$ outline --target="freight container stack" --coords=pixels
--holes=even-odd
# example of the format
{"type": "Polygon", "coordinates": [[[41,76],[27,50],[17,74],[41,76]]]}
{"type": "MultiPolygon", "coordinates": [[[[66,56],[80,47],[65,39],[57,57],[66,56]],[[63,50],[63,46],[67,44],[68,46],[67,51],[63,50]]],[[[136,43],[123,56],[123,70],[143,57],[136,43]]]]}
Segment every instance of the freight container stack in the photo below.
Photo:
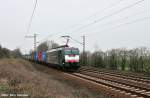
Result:
{"type": "Polygon", "coordinates": [[[38,61],[42,61],[42,52],[38,52],[38,61]]]}
{"type": "Polygon", "coordinates": [[[38,59],[38,52],[34,52],[34,61],[37,61],[38,59]]]}
{"type": "Polygon", "coordinates": [[[58,47],[58,48],[47,51],[36,51],[32,52],[28,55],[25,56],[25,58],[38,63],[41,64],[45,64],[51,66],[49,65],[57,67],[64,69],[66,69],[69,70],[67,69],[73,70],[71,69],[75,70],[79,68],[80,67],[79,62],[79,52],[78,48],[68,47],[58,47]]]}
{"type": "Polygon", "coordinates": [[[46,52],[42,52],[42,62],[46,62],[46,52]]]}

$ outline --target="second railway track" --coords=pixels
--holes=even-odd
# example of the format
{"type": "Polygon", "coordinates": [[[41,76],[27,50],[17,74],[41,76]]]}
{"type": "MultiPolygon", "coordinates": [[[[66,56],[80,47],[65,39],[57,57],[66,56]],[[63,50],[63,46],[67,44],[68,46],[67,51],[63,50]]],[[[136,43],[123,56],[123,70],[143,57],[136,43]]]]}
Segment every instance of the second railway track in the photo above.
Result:
{"type": "Polygon", "coordinates": [[[82,72],[80,71],[84,72],[82,71],[86,72],[85,71],[89,72],[100,73],[98,74],[108,75],[116,77],[125,78],[123,79],[128,79],[136,81],[145,83],[150,84],[150,77],[146,77],[142,75],[143,76],[135,74],[131,73],[133,74],[129,73],[123,73],[115,71],[109,70],[105,70],[107,69],[103,70],[105,69],[100,70],[96,68],[90,67],[83,67],[78,71],[82,72]]]}
{"type": "MultiPolygon", "coordinates": [[[[102,79],[87,75],[79,73],[72,73],[71,75],[84,79],[90,81],[100,84],[101,84],[108,87],[113,88],[113,90],[115,90],[124,94],[124,95],[128,94],[132,95],[129,97],[134,98],[150,98],[150,92],[145,90],[140,89],[130,86],[124,85],[120,83],[113,82],[108,80],[102,79]]],[[[126,96],[126,98],[130,98],[128,97],[126,96]]]]}
{"type": "Polygon", "coordinates": [[[134,95],[138,96],[134,98],[140,97],[145,98],[150,98],[150,84],[147,83],[150,81],[141,81],[144,79],[135,79],[135,76],[133,80],[130,76],[130,78],[127,78],[127,76],[120,75],[116,74],[117,75],[108,73],[105,72],[102,72],[90,69],[86,70],[88,69],[82,69],[81,71],[80,69],[77,73],[73,73],[70,75],[74,75],[74,76],[82,78],[97,83],[108,86],[115,89],[123,92],[127,94],[128,93],[129,93],[134,96],[134,95]]]}

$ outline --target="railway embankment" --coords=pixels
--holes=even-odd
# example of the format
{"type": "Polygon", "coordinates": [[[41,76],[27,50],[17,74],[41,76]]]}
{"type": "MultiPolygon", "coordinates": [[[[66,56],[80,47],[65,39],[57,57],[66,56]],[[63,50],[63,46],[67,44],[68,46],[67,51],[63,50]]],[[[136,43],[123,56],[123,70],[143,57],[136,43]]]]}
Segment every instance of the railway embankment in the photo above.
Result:
{"type": "Polygon", "coordinates": [[[79,83],[77,84],[67,77],[65,77],[65,75],[63,72],[52,69],[46,66],[41,65],[29,62],[25,60],[19,59],[1,59],[0,62],[0,98],[7,98],[7,96],[11,96],[11,98],[20,98],[20,96],[23,96],[23,98],[65,98],[102,98],[104,97],[100,94],[96,92],[94,92],[85,87],[80,85],[79,83]]]}

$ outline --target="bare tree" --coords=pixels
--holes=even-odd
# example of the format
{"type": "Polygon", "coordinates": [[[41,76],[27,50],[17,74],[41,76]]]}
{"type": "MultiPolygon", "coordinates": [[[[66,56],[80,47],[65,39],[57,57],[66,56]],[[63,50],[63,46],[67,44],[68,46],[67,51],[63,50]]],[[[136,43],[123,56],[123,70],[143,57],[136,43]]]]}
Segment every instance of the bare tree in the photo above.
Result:
{"type": "Polygon", "coordinates": [[[103,57],[104,53],[101,51],[97,51],[93,53],[92,56],[92,65],[98,67],[104,68],[105,66],[103,61],[103,57]]]}
{"type": "Polygon", "coordinates": [[[110,59],[110,69],[116,70],[117,68],[117,57],[116,52],[113,48],[113,50],[111,50],[110,54],[111,52],[110,56],[111,54],[110,59]]]}
{"type": "Polygon", "coordinates": [[[5,58],[3,57],[8,58],[10,57],[10,50],[6,48],[3,48],[0,44],[0,58],[5,58]]]}
{"type": "Polygon", "coordinates": [[[55,41],[50,41],[49,45],[49,49],[55,48],[59,46],[60,45],[54,42],[55,41]]]}
{"type": "Polygon", "coordinates": [[[19,48],[16,49],[11,52],[11,54],[14,58],[18,58],[22,57],[22,56],[21,52],[19,48]]]}
{"type": "Polygon", "coordinates": [[[85,66],[92,66],[91,63],[92,59],[91,61],[91,53],[89,51],[85,51],[83,56],[83,53],[84,52],[80,53],[80,65],[85,66]]]}
{"type": "Polygon", "coordinates": [[[49,47],[48,48],[48,43],[46,42],[41,43],[37,48],[37,51],[47,51],[49,47]]]}
{"type": "Polygon", "coordinates": [[[46,41],[42,43],[37,47],[37,51],[45,51],[49,50],[53,48],[55,48],[59,46],[59,44],[58,44],[53,41],[46,41]]]}

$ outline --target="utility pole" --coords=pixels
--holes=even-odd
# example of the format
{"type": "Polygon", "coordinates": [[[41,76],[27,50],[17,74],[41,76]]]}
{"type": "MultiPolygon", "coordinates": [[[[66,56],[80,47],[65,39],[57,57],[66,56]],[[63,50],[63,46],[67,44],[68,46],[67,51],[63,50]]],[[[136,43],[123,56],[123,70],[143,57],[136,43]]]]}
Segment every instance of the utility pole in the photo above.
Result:
{"type": "Polygon", "coordinates": [[[36,43],[37,35],[39,34],[34,34],[31,36],[27,36],[26,34],[25,38],[33,38],[34,40],[34,51],[36,51],[36,45],[37,41],[36,43]]]}
{"type": "Polygon", "coordinates": [[[82,42],[83,46],[83,60],[84,66],[86,64],[85,51],[85,35],[82,36],[83,40],[83,44],[82,42]]]}
{"type": "Polygon", "coordinates": [[[82,36],[83,40],[83,53],[85,53],[85,36],[82,36]]]}

